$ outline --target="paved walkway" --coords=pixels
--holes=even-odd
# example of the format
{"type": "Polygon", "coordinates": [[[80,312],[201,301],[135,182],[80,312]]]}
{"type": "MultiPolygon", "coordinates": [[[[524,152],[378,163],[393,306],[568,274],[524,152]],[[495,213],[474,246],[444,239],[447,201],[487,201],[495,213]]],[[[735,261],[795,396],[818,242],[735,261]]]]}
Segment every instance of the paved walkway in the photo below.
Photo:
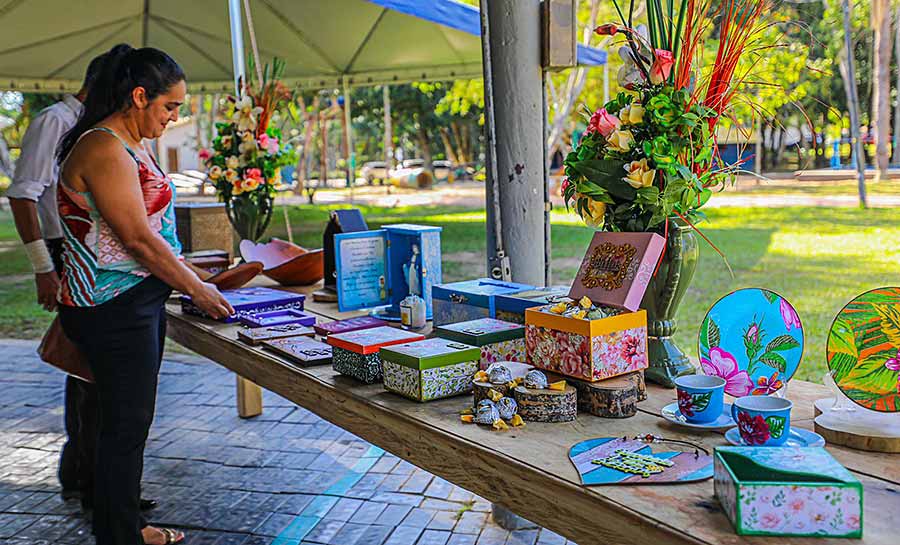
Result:
{"type": "MultiPolygon", "coordinates": [[[[508,532],[491,523],[489,503],[332,425],[270,392],[264,393],[265,414],[249,421],[237,418],[234,406],[234,375],[204,359],[174,355],[163,363],[156,415],[145,457],[144,495],[162,501],[150,517],[153,523],[184,528],[189,537],[187,545],[290,545],[307,544],[358,545],[565,545],[566,540],[549,531],[537,529],[508,532]]],[[[59,449],[62,443],[62,375],[37,359],[34,341],[0,340],[0,543],[37,545],[91,542],[89,526],[80,515],[79,501],[62,502],[55,473],[59,449]]]]}

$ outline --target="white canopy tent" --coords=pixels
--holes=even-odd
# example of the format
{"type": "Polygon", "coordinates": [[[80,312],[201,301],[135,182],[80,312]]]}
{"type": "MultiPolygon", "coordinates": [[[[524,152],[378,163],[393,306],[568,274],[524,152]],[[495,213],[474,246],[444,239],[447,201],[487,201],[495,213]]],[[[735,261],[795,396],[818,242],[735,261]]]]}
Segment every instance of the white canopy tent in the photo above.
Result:
{"type": "MultiPolygon", "coordinates": [[[[431,80],[482,77],[482,56],[478,9],[450,0],[253,0],[249,2],[261,59],[265,62],[276,56],[286,61],[285,84],[311,89],[431,80]]],[[[137,46],[154,46],[167,52],[185,68],[192,92],[230,92],[234,85],[228,0],[7,0],[0,2],[0,89],[30,92],[56,92],[77,90],[89,59],[122,41],[137,46]]],[[[579,54],[586,64],[604,64],[605,52],[580,47],[579,54]]],[[[248,26],[244,25],[242,42],[249,45],[248,26]]]]}

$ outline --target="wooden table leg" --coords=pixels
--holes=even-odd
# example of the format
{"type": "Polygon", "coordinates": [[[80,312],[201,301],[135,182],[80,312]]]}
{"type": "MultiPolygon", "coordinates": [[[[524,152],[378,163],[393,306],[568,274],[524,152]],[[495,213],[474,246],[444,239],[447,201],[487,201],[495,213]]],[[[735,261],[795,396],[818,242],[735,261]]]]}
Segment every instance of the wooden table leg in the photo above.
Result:
{"type": "Polygon", "coordinates": [[[262,390],[260,386],[236,374],[237,384],[237,407],[238,413],[241,418],[251,418],[262,414],[262,390]]]}

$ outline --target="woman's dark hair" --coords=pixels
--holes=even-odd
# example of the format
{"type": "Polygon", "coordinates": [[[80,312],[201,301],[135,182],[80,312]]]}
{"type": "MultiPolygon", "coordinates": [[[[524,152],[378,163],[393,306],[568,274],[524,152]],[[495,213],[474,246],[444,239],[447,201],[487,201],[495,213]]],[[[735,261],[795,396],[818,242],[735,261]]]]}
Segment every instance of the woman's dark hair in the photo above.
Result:
{"type": "Polygon", "coordinates": [[[102,65],[91,85],[84,104],[84,109],[78,121],[63,137],[57,151],[57,158],[60,163],[68,156],[81,135],[100,121],[114,113],[126,110],[131,104],[132,91],[138,87],[144,87],[147,99],[151,100],[164,93],[173,85],[185,79],[185,75],[179,64],[163,51],[148,47],[135,49],[126,44],[119,44],[103,55],[102,65]]]}

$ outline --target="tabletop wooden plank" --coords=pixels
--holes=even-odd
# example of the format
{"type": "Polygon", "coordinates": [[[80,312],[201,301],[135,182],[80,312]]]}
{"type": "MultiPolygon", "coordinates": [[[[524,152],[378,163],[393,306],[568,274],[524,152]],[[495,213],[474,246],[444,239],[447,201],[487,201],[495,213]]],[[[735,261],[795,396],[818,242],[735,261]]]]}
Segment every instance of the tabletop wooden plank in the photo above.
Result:
{"type": "MultiPolygon", "coordinates": [[[[792,544],[811,541],[807,539],[769,538],[746,538],[735,535],[713,495],[712,481],[678,485],[582,487],[566,453],[572,444],[589,438],[650,433],[702,443],[706,448],[726,443],[720,434],[697,434],[671,425],[658,416],[658,409],[673,397],[671,391],[650,387],[650,398],[635,417],[618,421],[581,414],[574,423],[558,424],[530,423],[524,428],[502,433],[460,423],[457,412],[472,402],[467,396],[421,404],[384,391],[380,384],[367,386],[337,374],[328,366],[299,369],[261,348],[250,347],[236,340],[237,327],[181,315],[177,306],[169,306],[170,336],[177,342],[213,360],[260,385],[308,409],[328,421],[423,468],[584,545],[596,543],[634,544],[661,543],[724,544],[760,542],[792,544]]],[[[897,526],[891,516],[900,510],[900,494],[895,483],[865,475],[881,476],[882,463],[870,463],[868,454],[847,458],[859,464],[865,486],[865,536],[861,543],[885,543],[894,538],[897,526]]],[[[311,304],[306,308],[324,317],[344,317],[323,305],[311,304]]]]}

